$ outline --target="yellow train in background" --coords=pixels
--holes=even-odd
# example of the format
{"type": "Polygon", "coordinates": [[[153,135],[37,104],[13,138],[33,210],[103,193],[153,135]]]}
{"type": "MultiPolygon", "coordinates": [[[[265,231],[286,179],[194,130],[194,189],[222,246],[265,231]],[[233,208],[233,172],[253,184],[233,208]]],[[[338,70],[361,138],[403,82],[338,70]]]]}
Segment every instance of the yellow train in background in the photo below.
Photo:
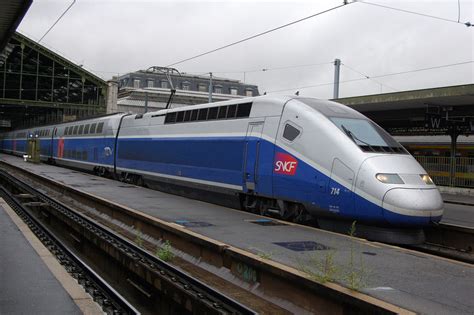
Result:
{"type": "Polygon", "coordinates": [[[470,188],[474,188],[474,136],[459,136],[457,142],[455,159],[451,159],[451,141],[449,136],[399,136],[394,138],[401,143],[419,162],[433,179],[437,185],[448,186],[453,186],[470,188]],[[451,175],[453,167],[455,170],[454,178],[451,175]]]}

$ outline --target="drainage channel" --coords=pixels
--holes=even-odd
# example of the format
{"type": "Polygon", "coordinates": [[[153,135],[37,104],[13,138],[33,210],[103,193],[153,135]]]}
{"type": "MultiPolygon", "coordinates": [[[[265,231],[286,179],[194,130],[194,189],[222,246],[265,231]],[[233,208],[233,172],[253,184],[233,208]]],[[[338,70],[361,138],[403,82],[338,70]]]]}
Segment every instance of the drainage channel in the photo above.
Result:
{"type": "Polygon", "coordinates": [[[39,238],[45,240],[46,247],[54,247],[53,252],[60,262],[64,264],[71,274],[84,284],[85,288],[104,309],[109,314],[133,314],[139,312],[122,298],[116,298],[119,294],[102,279],[89,267],[85,266],[79,273],[77,265],[82,261],[77,256],[81,253],[81,258],[106,273],[102,276],[107,279],[115,279],[114,284],[118,283],[117,291],[139,303],[135,307],[143,313],[178,314],[255,314],[254,311],[167,263],[150,254],[133,243],[94,221],[38,191],[4,171],[0,171],[0,179],[3,185],[1,191],[14,210],[20,212],[22,217],[28,220],[27,224],[33,226],[33,232],[39,231],[39,238]],[[64,257],[73,257],[74,264],[64,257]]]}

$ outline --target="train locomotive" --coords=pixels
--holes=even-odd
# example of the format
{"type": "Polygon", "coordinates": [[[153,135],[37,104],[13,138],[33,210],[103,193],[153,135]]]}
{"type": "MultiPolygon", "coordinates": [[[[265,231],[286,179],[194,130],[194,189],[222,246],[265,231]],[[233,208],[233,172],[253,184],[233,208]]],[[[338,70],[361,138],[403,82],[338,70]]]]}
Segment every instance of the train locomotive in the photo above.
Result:
{"type": "Polygon", "coordinates": [[[438,190],[422,167],[404,148],[379,126],[361,114],[341,104],[320,99],[283,96],[259,96],[259,97],[169,109],[143,114],[115,114],[102,117],[6,133],[1,136],[1,148],[3,152],[21,155],[25,153],[27,138],[32,136],[40,138],[41,158],[61,165],[91,171],[133,183],[181,194],[199,191],[194,197],[213,196],[220,200],[230,200],[245,210],[301,221],[312,217],[322,228],[346,231],[352,222],[356,221],[357,235],[371,239],[393,243],[418,243],[423,241],[423,227],[438,223],[443,215],[443,202],[438,190]]]}

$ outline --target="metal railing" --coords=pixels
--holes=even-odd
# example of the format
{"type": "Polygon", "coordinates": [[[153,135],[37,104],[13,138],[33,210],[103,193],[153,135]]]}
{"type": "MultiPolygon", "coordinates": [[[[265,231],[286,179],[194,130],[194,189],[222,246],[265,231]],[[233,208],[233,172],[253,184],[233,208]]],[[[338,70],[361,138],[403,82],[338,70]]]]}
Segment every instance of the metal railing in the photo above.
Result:
{"type": "Polygon", "coordinates": [[[417,160],[425,169],[437,185],[445,186],[464,187],[474,188],[474,158],[464,157],[458,157],[454,158],[448,157],[419,156],[414,156],[417,160]]]}

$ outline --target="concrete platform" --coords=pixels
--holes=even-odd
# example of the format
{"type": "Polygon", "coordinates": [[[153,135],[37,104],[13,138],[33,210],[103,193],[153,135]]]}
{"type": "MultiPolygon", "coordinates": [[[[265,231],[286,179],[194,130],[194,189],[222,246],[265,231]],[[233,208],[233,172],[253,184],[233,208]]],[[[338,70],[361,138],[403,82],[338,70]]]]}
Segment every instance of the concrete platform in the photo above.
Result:
{"type": "Polygon", "coordinates": [[[0,314],[83,314],[81,310],[50,270],[7,213],[3,205],[0,206],[0,314]]]}
{"type": "Polygon", "coordinates": [[[295,268],[317,270],[321,262],[329,256],[333,256],[338,282],[347,284],[348,275],[352,269],[357,277],[362,276],[361,292],[399,306],[424,314],[473,314],[474,306],[474,266],[402,249],[397,247],[357,240],[352,240],[346,236],[307,227],[295,225],[264,226],[249,222],[263,217],[219,206],[130,185],[66,169],[43,164],[37,165],[24,162],[20,159],[12,156],[1,154],[0,160],[18,166],[26,170],[68,185],[78,190],[87,192],[143,212],[169,222],[176,222],[187,225],[189,229],[202,235],[254,253],[264,255],[270,259],[295,268]],[[352,266],[350,257],[354,257],[352,266]]]}

